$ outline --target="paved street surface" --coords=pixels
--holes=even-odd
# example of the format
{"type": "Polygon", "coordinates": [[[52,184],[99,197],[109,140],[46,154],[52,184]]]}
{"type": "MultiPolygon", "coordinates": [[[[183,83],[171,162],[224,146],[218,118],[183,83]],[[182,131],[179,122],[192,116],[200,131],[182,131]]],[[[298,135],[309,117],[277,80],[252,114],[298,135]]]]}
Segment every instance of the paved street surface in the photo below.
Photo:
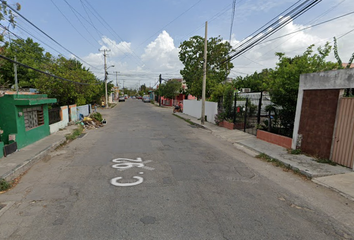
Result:
{"type": "Polygon", "coordinates": [[[128,99],[111,110],[101,110],[108,123],[105,127],[88,131],[86,135],[59,149],[31,168],[14,189],[0,195],[0,215],[0,239],[174,239],[178,240],[195,239],[354,239],[354,203],[329,190],[290,172],[285,171],[270,164],[251,157],[237,150],[230,143],[214,137],[206,130],[192,126],[186,122],[172,115],[172,109],[158,107],[140,100],[128,99]]]}

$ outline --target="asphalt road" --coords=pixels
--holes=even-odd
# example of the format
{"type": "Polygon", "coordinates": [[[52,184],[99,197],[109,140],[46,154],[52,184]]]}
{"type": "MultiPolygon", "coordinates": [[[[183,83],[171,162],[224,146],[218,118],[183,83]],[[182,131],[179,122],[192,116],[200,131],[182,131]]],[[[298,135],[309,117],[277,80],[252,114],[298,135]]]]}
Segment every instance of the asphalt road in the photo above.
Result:
{"type": "Polygon", "coordinates": [[[112,109],[101,111],[107,120],[107,125],[102,128],[88,131],[85,136],[54,152],[49,157],[38,163],[24,176],[16,187],[8,192],[0,195],[0,202],[7,202],[8,208],[0,217],[0,239],[179,239],[322,239],[353,239],[354,207],[353,203],[324,188],[291,173],[249,156],[235,149],[228,143],[214,137],[206,130],[195,127],[172,115],[172,109],[160,108],[139,100],[129,99],[112,109]]]}

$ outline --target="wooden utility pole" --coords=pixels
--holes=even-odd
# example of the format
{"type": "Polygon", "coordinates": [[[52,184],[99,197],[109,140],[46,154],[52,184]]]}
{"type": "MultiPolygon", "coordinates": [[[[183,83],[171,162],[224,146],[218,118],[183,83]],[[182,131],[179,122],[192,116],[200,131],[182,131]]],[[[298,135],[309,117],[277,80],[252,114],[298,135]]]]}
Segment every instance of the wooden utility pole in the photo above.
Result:
{"type": "Polygon", "coordinates": [[[160,90],[161,92],[160,86],[161,88],[162,78],[160,73],[159,78],[159,105],[161,108],[161,93],[160,90]]]}
{"type": "Polygon", "coordinates": [[[205,121],[205,104],[206,86],[206,82],[207,64],[207,21],[205,24],[205,33],[204,50],[204,56],[203,73],[203,78],[202,95],[202,102],[201,119],[201,124],[204,125],[205,121]]]}
{"type": "MultiPolygon", "coordinates": [[[[14,63],[14,74],[15,82],[16,94],[18,94],[19,88],[18,90],[18,85],[17,70],[17,65],[18,64],[14,63]]],[[[15,63],[17,61],[16,56],[14,57],[15,63]]]]}
{"type": "MultiPolygon", "coordinates": [[[[107,54],[105,53],[111,51],[107,49],[104,49],[103,52],[104,52],[103,57],[104,55],[104,72],[105,88],[105,105],[107,109],[108,107],[108,98],[107,83],[108,74],[107,69],[106,58],[107,54]]],[[[101,49],[100,51],[102,51],[101,49]]]]}

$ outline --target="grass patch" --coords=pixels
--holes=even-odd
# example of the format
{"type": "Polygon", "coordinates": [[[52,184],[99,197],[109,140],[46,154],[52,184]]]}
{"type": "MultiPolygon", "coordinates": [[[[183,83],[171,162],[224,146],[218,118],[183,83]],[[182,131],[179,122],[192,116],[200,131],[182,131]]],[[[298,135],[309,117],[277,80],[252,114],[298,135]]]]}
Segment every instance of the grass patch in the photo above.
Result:
{"type": "Polygon", "coordinates": [[[191,119],[186,119],[178,115],[174,114],[173,115],[183,120],[192,125],[197,125],[190,120],[191,119]]]}
{"type": "Polygon", "coordinates": [[[5,191],[11,188],[11,184],[4,179],[0,179],[0,191],[5,191]]]}
{"type": "Polygon", "coordinates": [[[301,149],[290,149],[289,148],[288,153],[296,155],[302,154],[302,153],[301,149]]]}
{"type": "Polygon", "coordinates": [[[315,160],[319,163],[323,163],[328,164],[334,166],[335,166],[338,164],[328,159],[318,158],[316,159],[315,160]]]}
{"type": "Polygon", "coordinates": [[[77,137],[81,135],[84,129],[82,125],[80,124],[78,124],[78,128],[74,130],[71,134],[67,134],[66,137],[67,141],[72,141],[76,139],[77,137]]]}
{"type": "Polygon", "coordinates": [[[310,179],[310,177],[301,173],[299,169],[295,168],[293,168],[289,165],[287,165],[278,160],[279,159],[272,158],[266,154],[264,153],[262,153],[258,155],[255,157],[263,160],[265,160],[264,161],[272,163],[273,165],[277,167],[281,167],[284,171],[290,171],[297,175],[301,176],[307,179],[310,179]]]}
{"type": "Polygon", "coordinates": [[[108,107],[111,108],[113,108],[118,104],[114,103],[108,103],[108,107]]]}

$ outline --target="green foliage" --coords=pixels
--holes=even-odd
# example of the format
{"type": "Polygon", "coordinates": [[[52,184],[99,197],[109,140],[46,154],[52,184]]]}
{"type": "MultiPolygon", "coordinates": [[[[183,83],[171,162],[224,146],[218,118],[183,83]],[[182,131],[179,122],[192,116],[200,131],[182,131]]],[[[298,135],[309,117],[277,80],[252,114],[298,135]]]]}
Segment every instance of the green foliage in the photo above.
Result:
{"type": "MultiPolygon", "coordinates": [[[[334,36],[334,54],[338,64],[338,69],[344,69],[343,64],[339,55],[338,50],[337,40],[334,36]]],[[[352,63],[354,59],[354,53],[353,53],[346,66],[347,70],[348,69],[350,68],[352,63]]]]}
{"type": "MultiPolygon", "coordinates": [[[[12,40],[11,43],[6,42],[4,48],[4,55],[11,59],[15,59],[15,56],[17,61],[32,67],[39,69],[46,64],[47,61],[49,61],[48,55],[44,55],[44,49],[40,45],[29,38],[25,40],[21,39],[12,40]]],[[[19,87],[34,87],[34,83],[41,75],[41,73],[32,70],[18,65],[17,70],[17,75],[19,83],[19,87]]],[[[14,66],[12,62],[8,61],[3,61],[1,68],[1,75],[0,84],[5,87],[9,87],[15,84],[14,75],[14,66]]]]}
{"type": "Polygon", "coordinates": [[[159,88],[160,95],[170,99],[174,99],[180,92],[181,88],[181,82],[176,79],[174,79],[167,81],[167,82],[160,85],[159,88]]]}
{"type": "Polygon", "coordinates": [[[0,179],[0,191],[4,191],[9,189],[10,187],[11,189],[11,184],[4,179],[0,179]]]}
{"type": "Polygon", "coordinates": [[[301,55],[296,56],[292,58],[286,56],[282,53],[275,53],[279,57],[279,61],[275,70],[271,72],[269,86],[272,102],[281,107],[279,113],[282,125],[288,128],[292,129],[295,116],[298,91],[300,75],[306,73],[318,72],[335,69],[337,65],[336,63],[326,61],[325,59],[329,54],[331,50],[331,46],[327,43],[324,48],[318,47],[318,53],[314,54],[312,49],[315,45],[312,45],[301,55]]]}
{"type": "Polygon", "coordinates": [[[254,74],[243,77],[239,76],[233,81],[233,85],[235,89],[248,88],[250,88],[252,92],[268,91],[269,89],[269,85],[271,74],[273,70],[271,69],[263,69],[260,73],[256,72],[254,74]]]}
{"type": "Polygon", "coordinates": [[[226,116],[226,118],[231,118],[232,114],[232,110],[234,97],[234,88],[233,90],[232,86],[227,86],[224,92],[224,100],[223,105],[226,116]]]}
{"type": "Polygon", "coordinates": [[[76,125],[78,126],[77,129],[76,129],[70,134],[66,135],[67,142],[68,141],[72,141],[74,140],[81,135],[84,129],[82,125],[80,124],[76,125]]]}
{"type": "Polygon", "coordinates": [[[218,84],[212,89],[212,93],[210,98],[209,100],[213,102],[218,102],[221,97],[223,97],[224,93],[225,90],[227,85],[225,84],[220,83],[218,84]]]}
{"type": "Polygon", "coordinates": [[[290,152],[291,154],[298,155],[302,153],[301,149],[291,149],[290,152]]]}
{"type": "MultiPolygon", "coordinates": [[[[180,45],[179,59],[185,67],[180,72],[187,85],[189,93],[201,99],[202,93],[203,65],[204,61],[204,38],[199,36],[195,36],[184,42],[180,45]]],[[[227,42],[224,42],[219,36],[214,38],[210,38],[207,42],[207,72],[206,95],[207,98],[211,97],[212,91],[217,85],[225,80],[229,72],[233,68],[233,64],[229,62],[225,62],[228,56],[228,54],[233,52],[231,45],[227,42]],[[219,63],[224,62],[223,65],[219,63]]]]}
{"type": "Polygon", "coordinates": [[[215,118],[214,121],[215,119],[215,124],[217,125],[222,122],[226,119],[226,115],[225,111],[221,110],[220,109],[216,115],[215,114],[215,118]]]}
{"type": "MultiPolygon", "coordinates": [[[[8,10],[8,9],[7,5],[6,7],[7,1],[1,1],[0,4],[0,21],[5,20],[5,16],[7,16],[9,20],[8,20],[13,28],[15,28],[15,24],[16,24],[15,20],[15,16],[12,10],[8,10]]],[[[21,5],[18,3],[16,3],[16,7],[15,7],[17,11],[21,10],[21,5]]],[[[0,41],[3,41],[3,35],[0,35],[0,41]]]]}
{"type": "MultiPolygon", "coordinates": [[[[83,105],[89,103],[99,103],[102,96],[105,96],[105,84],[97,79],[94,74],[87,69],[78,61],[74,59],[67,59],[63,57],[56,58],[52,57],[48,63],[44,67],[45,70],[57,76],[74,81],[72,82],[62,80],[45,75],[40,75],[40,78],[35,81],[35,87],[42,93],[48,94],[48,97],[57,98],[58,102],[58,105],[67,105],[72,104],[83,105]],[[87,85],[76,84],[75,82],[87,84],[87,85]]],[[[107,85],[108,93],[109,95],[113,86],[113,85],[110,81],[107,85]]]]}
{"type": "Polygon", "coordinates": [[[96,119],[97,121],[102,122],[103,119],[101,113],[97,112],[90,114],[90,118],[96,119]]]}

